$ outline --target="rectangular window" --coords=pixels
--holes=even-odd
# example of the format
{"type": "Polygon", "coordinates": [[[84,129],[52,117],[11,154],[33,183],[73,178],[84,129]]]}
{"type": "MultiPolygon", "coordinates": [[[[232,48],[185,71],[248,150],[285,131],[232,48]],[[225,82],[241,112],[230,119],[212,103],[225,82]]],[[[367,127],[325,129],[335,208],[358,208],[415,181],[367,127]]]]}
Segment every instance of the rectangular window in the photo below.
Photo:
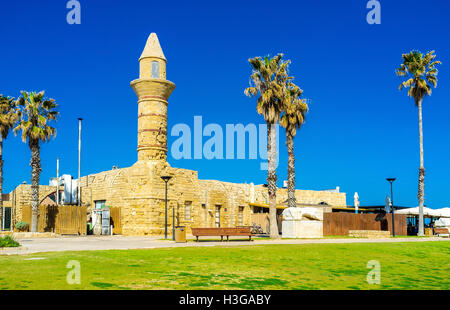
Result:
{"type": "Polygon", "coordinates": [[[191,214],[192,202],[185,202],[185,221],[191,221],[192,219],[191,214]]]}
{"type": "Polygon", "coordinates": [[[151,77],[157,79],[161,78],[160,77],[160,73],[159,62],[155,61],[152,61],[151,64],[151,77]]]}
{"type": "Polygon", "coordinates": [[[240,206],[239,208],[238,219],[238,226],[243,226],[244,224],[243,211],[244,213],[244,207],[240,206]]]}
{"type": "Polygon", "coordinates": [[[99,201],[95,201],[95,209],[100,209],[104,208],[106,204],[106,200],[97,200],[99,201]]]}
{"type": "Polygon", "coordinates": [[[207,213],[206,204],[202,204],[202,209],[203,219],[203,223],[205,228],[208,227],[208,220],[207,213]]]}
{"type": "Polygon", "coordinates": [[[215,224],[217,228],[220,228],[220,219],[221,207],[220,205],[216,205],[215,210],[215,224]]]}

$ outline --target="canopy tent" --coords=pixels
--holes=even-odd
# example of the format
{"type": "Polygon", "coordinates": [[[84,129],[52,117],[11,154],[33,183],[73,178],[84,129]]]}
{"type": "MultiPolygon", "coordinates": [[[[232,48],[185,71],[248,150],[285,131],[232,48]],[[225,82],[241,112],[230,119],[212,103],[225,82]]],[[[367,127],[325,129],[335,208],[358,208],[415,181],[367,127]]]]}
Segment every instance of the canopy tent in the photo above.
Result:
{"type": "Polygon", "coordinates": [[[434,227],[449,227],[450,229],[450,218],[440,218],[440,219],[436,221],[434,225],[436,226],[434,227]]]}
{"type": "MultiPolygon", "coordinates": [[[[450,208],[436,209],[432,209],[424,207],[423,212],[424,216],[431,217],[442,218],[440,217],[450,218],[450,208]]],[[[402,214],[418,216],[419,214],[419,207],[414,207],[416,208],[410,208],[397,211],[396,210],[396,214],[402,214]]]]}

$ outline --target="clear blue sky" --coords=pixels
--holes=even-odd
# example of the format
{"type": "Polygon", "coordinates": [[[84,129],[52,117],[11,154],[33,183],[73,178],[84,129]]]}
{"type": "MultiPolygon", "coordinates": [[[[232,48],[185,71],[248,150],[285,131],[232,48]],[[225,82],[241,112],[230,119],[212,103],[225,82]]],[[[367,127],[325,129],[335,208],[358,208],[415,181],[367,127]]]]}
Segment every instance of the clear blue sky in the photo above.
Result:
{"type": "MultiPolygon", "coordinates": [[[[61,172],[77,176],[77,117],[84,117],[83,152],[83,175],[109,170],[114,165],[129,167],[137,160],[137,98],[128,83],[138,77],[138,59],[150,32],[157,32],[168,63],[167,77],[177,85],[169,103],[169,129],[177,123],[192,124],[194,115],[202,115],[204,123],[263,123],[262,117],[256,114],[255,101],[244,97],[243,90],[248,84],[250,69],[247,58],[282,52],[292,61],[291,71],[307,97],[313,99],[307,122],[296,138],[297,188],[302,189],[329,189],[338,186],[348,194],[348,203],[353,205],[353,193],[358,191],[362,205],[383,204],[389,189],[385,177],[398,177],[395,187],[396,205],[417,206],[417,178],[419,162],[418,117],[413,101],[397,88],[400,82],[394,71],[401,62],[401,54],[416,48],[424,52],[434,49],[444,64],[440,67],[438,87],[424,103],[425,164],[427,170],[426,185],[426,205],[435,208],[449,206],[450,110],[450,39],[450,2],[442,0],[382,0],[382,25],[368,25],[366,21],[366,0],[280,1],[128,1],[82,0],[82,25],[66,24],[66,1],[29,0],[25,1],[2,1],[0,5],[0,93],[17,97],[20,90],[44,90],[60,104],[61,117],[57,125],[58,137],[41,148],[43,170],[40,183],[45,184],[56,174],[56,157],[61,157],[61,172]]],[[[176,160],[168,158],[172,166],[198,170],[200,178],[239,182],[265,183],[265,172],[259,170],[260,160],[176,160]]],[[[12,134],[4,144],[4,192],[9,192],[24,180],[30,183],[29,148],[12,134]]],[[[279,178],[281,185],[287,174],[287,155],[281,131],[279,178]]]]}

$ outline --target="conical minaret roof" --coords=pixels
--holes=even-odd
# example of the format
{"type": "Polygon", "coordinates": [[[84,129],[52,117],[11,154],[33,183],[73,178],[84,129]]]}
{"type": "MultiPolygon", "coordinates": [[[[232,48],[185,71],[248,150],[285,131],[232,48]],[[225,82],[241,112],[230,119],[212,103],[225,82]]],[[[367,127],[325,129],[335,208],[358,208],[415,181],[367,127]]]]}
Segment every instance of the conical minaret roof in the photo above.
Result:
{"type": "Polygon", "coordinates": [[[161,58],[165,60],[166,60],[158,39],[156,33],[151,33],[147,41],[146,45],[142,54],[140,58],[141,59],[148,57],[154,57],[161,58]]]}

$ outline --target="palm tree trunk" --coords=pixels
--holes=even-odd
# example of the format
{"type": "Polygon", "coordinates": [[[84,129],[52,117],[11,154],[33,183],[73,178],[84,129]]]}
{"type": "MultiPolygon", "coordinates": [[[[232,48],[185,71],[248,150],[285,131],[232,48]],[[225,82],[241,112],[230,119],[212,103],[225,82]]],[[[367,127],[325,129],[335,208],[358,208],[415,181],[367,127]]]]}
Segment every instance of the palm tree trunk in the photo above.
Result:
{"type": "Polygon", "coordinates": [[[294,143],[292,134],[286,133],[286,141],[288,153],[288,207],[291,208],[296,207],[295,188],[295,166],[294,143]]]}
{"type": "Polygon", "coordinates": [[[276,239],[280,238],[279,233],[277,220],[276,197],[276,192],[277,188],[276,181],[277,183],[276,168],[276,128],[274,124],[268,124],[268,144],[267,148],[268,154],[268,175],[267,179],[268,183],[269,203],[270,232],[271,238],[276,239]]]}
{"type": "Polygon", "coordinates": [[[419,122],[419,127],[420,149],[420,161],[418,189],[419,211],[419,225],[418,236],[424,236],[424,217],[423,213],[424,201],[425,174],[424,162],[423,139],[423,133],[422,110],[422,99],[418,100],[419,122]]]}
{"type": "Polygon", "coordinates": [[[3,185],[3,155],[2,157],[3,151],[3,138],[0,134],[0,231],[4,230],[3,229],[3,185]]]}
{"type": "Polygon", "coordinates": [[[40,157],[40,153],[39,142],[37,141],[30,140],[29,145],[32,153],[31,158],[30,165],[32,169],[31,182],[31,201],[32,213],[31,228],[31,232],[37,232],[38,225],[39,211],[39,183],[41,168],[40,157]]]}

